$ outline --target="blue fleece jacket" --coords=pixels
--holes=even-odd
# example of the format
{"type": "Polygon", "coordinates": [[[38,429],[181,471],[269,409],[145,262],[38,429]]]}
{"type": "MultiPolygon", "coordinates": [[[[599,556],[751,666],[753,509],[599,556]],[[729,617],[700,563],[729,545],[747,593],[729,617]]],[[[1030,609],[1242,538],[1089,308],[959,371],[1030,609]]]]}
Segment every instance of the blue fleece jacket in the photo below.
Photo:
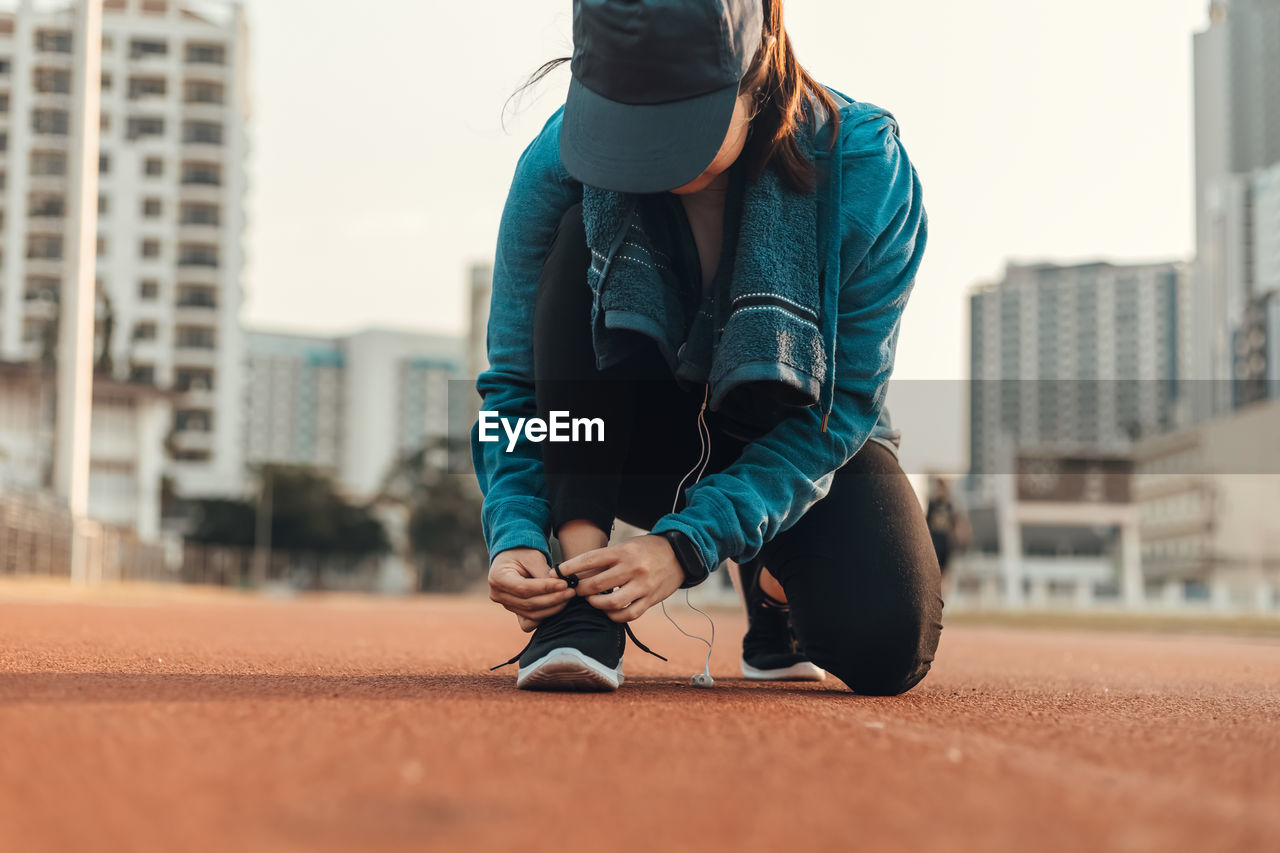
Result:
{"type": "MultiPolygon", "coordinates": [[[[705,566],[712,570],[729,557],[740,562],[754,557],[764,543],[788,528],[829,491],[834,473],[870,439],[897,445],[883,402],[892,369],[900,321],[926,244],[927,224],[919,178],[899,139],[897,121],[884,108],[852,100],[829,87],[841,117],[837,144],[829,149],[831,122],[824,123],[805,150],[812,150],[820,181],[815,190],[819,279],[819,327],[831,365],[819,374],[818,399],[811,405],[789,407],[786,416],[746,446],[740,457],[722,471],[707,475],[686,490],[686,506],[657,520],[652,532],[680,529],[695,542],[705,566]]],[[[519,159],[499,226],[487,344],[490,365],[476,380],[483,408],[511,418],[538,416],[533,381],[532,316],[539,274],[551,236],[565,209],[584,199],[584,187],[567,173],[559,157],[560,110],[553,114],[519,159]]],[[[478,422],[471,433],[473,463],[483,495],[482,524],[490,559],[510,547],[530,547],[549,555],[550,517],[539,444],[521,437],[509,451],[507,442],[479,442],[478,422]]],[[[757,364],[749,379],[795,382],[795,371],[780,359],[775,370],[757,364]]]]}

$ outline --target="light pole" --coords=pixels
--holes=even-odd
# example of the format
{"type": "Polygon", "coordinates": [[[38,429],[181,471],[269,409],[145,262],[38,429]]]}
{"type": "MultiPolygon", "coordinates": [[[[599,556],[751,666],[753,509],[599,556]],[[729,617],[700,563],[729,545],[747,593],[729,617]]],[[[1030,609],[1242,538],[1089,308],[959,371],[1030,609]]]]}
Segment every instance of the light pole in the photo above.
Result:
{"type": "Polygon", "coordinates": [[[261,587],[267,579],[271,549],[271,524],[273,493],[273,481],[269,465],[264,465],[261,469],[262,480],[255,522],[255,559],[254,563],[255,585],[261,587]]]}
{"type": "MultiPolygon", "coordinates": [[[[57,367],[54,483],[58,494],[73,518],[71,582],[81,584],[89,582],[86,521],[89,487],[90,423],[92,400],[95,292],[96,272],[102,21],[103,0],[78,0],[73,45],[74,55],[73,88],[76,98],[72,114],[73,146],[70,169],[65,245],[69,246],[68,274],[62,288],[57,367]]],[[[33,15],[30,2],[25,2],[22,11],[33,15]]]]}

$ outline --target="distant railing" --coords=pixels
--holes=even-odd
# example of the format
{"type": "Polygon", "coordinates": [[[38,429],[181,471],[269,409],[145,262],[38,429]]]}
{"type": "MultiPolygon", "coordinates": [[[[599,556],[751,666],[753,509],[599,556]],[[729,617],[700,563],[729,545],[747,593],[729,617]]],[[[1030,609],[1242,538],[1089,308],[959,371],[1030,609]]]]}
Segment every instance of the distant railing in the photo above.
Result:
{"type": "MultiPolygon", "coordinates": [[[[0,577],[37,577],[70,578],[72,567],[73,522],[69,513],[50,500],[35,496],[0,494],[0,577]]],[[[82,527],[86,552],[86,579],[93,582],[128,580],[133,581],[161,581],[175,579],[167,566],[164,547],[140,541],[132,530],[87,520],[82,527]]]]}

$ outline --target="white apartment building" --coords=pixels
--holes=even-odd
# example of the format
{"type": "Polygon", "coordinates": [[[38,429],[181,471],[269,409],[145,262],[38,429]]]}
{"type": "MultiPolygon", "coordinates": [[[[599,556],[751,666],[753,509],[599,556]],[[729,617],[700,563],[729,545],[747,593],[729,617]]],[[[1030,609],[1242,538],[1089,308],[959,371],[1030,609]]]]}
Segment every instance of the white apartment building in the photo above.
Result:
{"type": "Polygon", "coordinates": [[[1191,428],[1145,440],[1136,447],[1135,497],[1139,513],[1143,573],[1152,598],[1174,606],[1198,599],[1217,609],[1256,609],[1273,612],[1280,607],[1280,525],[1274,516],[1280,503],[1280,399],[1241,407],[1228,415],[1191,428]]]}
{"type": "MultiPolygon", "coordinates": [[[[180,391],[174,402],[172,453],[166,465],[180,493],[188,497],[238,493],[243,481],[242,425],[243,375],[240,306],[248,106],[245,17],[239,3],[172,2],[168,0],[105,0],[103,20],[98,223],[99,348],[108,347],[114,378],[180,391]]],[[[0,281],[0,360],[29,360],[40,355],[57,312],[71,247],[64,244],[68,164],[77,151],[69,121],[82,94],[72,91],[74,6],[21,1],[14,11],[0,12],[0,161],[4,181],[0,281]]]]}
{"type": "Polygon", "coordinates": [[[397,458],[420,449],[426,441],[449,434],[449,381],[465,382],[466,341],[454,336],[381,329],[334,337],[253,331],[247,333],[248,361],[244,455],[249,465],[271,462],[317,466],[332,473],[354,497],[374,496],[397,458]]]}
{"type": "MultiPolygon", "coordinates": [[[[171,420],[171,395],[152,386],[108,380],[94,382],[91,430],[88,516],[95,521],[133,529],[143,541],[154,542],[160,537],[162,479],[164,460],[163,442],[171,420]]],[[[0,361],[0,493],[37,494],[49,492],[53,447],[52,398],[54,394],[53,374],[36,364],[0,361]]]]}
{"type": "Polygon", "coordinates": [[[1018,448],[1126,452],[1134,435],[1164,431],[1179,423],[1183,397],[1197,386],[1182,382],[1189,370],[1190,281],[1186,263],[1170,262],[1138,265],[1089,264],[1008,264],[1002,281],[979,286],[970,293],[970,340],[969,429],[970,469],[974,475],[1008,473],[1011,456],[1018,448]]]}

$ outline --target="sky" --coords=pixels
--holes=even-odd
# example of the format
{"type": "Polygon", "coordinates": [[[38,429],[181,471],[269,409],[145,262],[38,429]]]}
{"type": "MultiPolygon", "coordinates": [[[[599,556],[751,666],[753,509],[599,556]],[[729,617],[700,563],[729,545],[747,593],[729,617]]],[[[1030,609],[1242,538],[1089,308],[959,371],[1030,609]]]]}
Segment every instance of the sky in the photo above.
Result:
{"type": "MultiPolygon", "coordinates": [[[[967,372],[966,291],[976,284],[999,278],[1007,261],[1190,260],[1193,246],[1191,39],[1207,22],[1208,0],[1075,0],[1065,4],[1022,0],[787,0],[784,15],[798,58],[819,81],[895,114],[903,146],[920,176],[929,226],[928,245],[901,328],[895,379],[961,379],[967,372]]],[[[504,112],[504,101],[544,60],[571,54],[571,0],[506,0],[496,3],[383,0],[358,4],[329,0],[250,0],[252,109],[245,321],[252,327],[329,332],[379,326],[461,334],[465,326],[465,275],[469,263],[493,259],[497,227],[517,157],[563,100],[569,73],[564,66],[504,112]]]]}

